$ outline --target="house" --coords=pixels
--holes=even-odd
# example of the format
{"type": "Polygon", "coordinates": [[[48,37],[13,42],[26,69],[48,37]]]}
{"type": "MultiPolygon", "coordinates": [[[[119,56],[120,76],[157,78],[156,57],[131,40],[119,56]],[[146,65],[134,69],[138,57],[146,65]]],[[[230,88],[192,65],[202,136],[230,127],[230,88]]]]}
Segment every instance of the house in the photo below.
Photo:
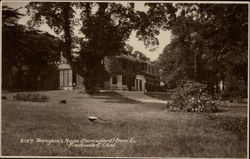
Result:
{"type": "MultiPolygon", "coordinates": [[[[101,85],[103,89],[119,90],[140,91],[145,91],[145,89],[160,86],[160,79],[158,69],[155,65],[151,63],[149,59],[144,56],[133,54],[122,54],[114,58],[120,62],[121,65],[119,70],[111,74],[109,79],[104,81],[101,85]]],[[[84,79],[71,69],[71,68],[63,56],[61,56],[61,60],[58,67],[59,71],[59,89],[78,89],[84,87],[83,82],[84,79]]],[[[106,57],[103,61],[104,64],[111,61],[106,57]]]]}
{"type": "Polygon", "coordinates": [[[80,89],[84,87],[83,82],[83,77],[82,77],[72,70],[70,66],[67,62],[65,58],[61,55],[61,60],[58,64],[59,76],[59,89],[69,90],[76,89],[80,89]]]}

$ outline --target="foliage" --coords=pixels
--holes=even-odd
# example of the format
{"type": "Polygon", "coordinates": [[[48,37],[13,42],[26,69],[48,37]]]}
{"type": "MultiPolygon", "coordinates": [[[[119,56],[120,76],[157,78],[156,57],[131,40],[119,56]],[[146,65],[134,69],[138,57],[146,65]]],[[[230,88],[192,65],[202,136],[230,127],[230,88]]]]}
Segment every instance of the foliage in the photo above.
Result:
{"type": "Polygon", "coordinates": [[[184,81],[180,87],[179,90],[178,94],[174,95],[173,96],[173,103],[169,103],[167,104],[167,108],[171,111],[175,111],[194,112],[214,112],[218,111],[218,107],[217,103],[213,100],[211,96],[210,96],[205,92],[205,88],[207,88],[203,84],[191,81],[184,81]]]}
{"type": "Polygon", "coordinates": [[[174,45],[177,45],[177,41],[176,40],[172,40],[171,44],[164,48],[163,52],[164,53],[160,55],[157,61],[157,66],[163,70],[161,75],[163,80],[170,88],[175,87],[177,86],[180,81],[188,75],[191,75],[187,73],[185,67],[187,67],[183,65],[182,60],[184,56],[182,55],[186,52],[184,51],[182,51],[174,45]]]}
{"type": "MultiPolygon", "coordinates": [[[[155,35],[159,35],[159,28],[163,29],[164,30],[170,29],[170,28],[173,24],[174,23],[176,18],[176,14],[175,14],[177,10],[171,3],[145,3],[145,6],[148,7],[148,11],[146,13],[137,11],[136,20],[135,18],[136,21],[134,29],[138,30],[136,34],[139,40],[143,40],[147,48],[148,47],[152,45],[155,46],[159,45],[159,42],[155,35]]],[[[155,50],[155,48],[154,47],[149,50],[155,50]]]]}
{"type": "Polygon", "coordinates": [[[124,69],[122,68],[123,67],[123,60],[121,56],[133,56],[134,54],[131,53],[133,52],[133,47],[127,44],[125,45],[124,50],[122,50],[122,52],[121,52],[121,56],[109,56],[109,57],[106,57],[104,58],[104,62],[103,62],[105,70],[110,74],[121,73],[122,71],[124,69]]]}
{"type": "Polygon", "coordinates": [[[17,24],[18,20],[22,15],[23,14],[18,13],[18,10],[15,10],[6,6],[3,6],[2,11],[3,22],[2,31],[2,72],[3,88],[5,88],[4,84],[8,81],[8,76],[10,72],[10,68],[14,65],[18,64],[21,58],[21,54],[18,53],[17,50],[22,50],[22,42],[20,38],[17,37],[21,37],[24,29],[23,26],[17,24]]]}
{"type": "Polygon", "coordinates": [[[22,101],[26,101],[39,102],[47,102],[49,99],[47,96],[39,94],[40,93],[31,94],[33,93],[18,93],[14,96],[14,100],[22,101]]]}
{"type": "Polygon", "coordinates": [[[247,85],[247,33],[248,27],[247,18],[248,9],[247,5],[241,4],[177,4],[176,6],[180,12],[171,28],[173,36],[171,43],[167,46],[165,48],[162,54],[158,60],[158,65],[163,69],[163,79],[168,83],[178,84],[184,78],[195,80],[202,83],[207,83],[208,92],[213,95],[215,92],[214,86],[218,86],[218,81],[225,81],[226,85],[230,85],[231,79],[242,81],[245,81],[240,83],[243,87],[247,85]]]}
{"type": "Polygon", "coordinates": [[[67,100],[60,100],[59,103],[63,104],[67,104],[67,100]]]}
{"type": "Polygon", "coordinates": [[[18,25],[18,20],[21,19],[19,18],[23,16],[23,14],[20,14],[18,11],[19,7],[18,9],[14,9],[7,6],[3,6],[2,9],[2,16],[3,26],[9,26],[18,25]]]}
{"type": "Polygon", "coordinates": [[[98,79],[104,79],[99,76],[105,76],[106,73],[102,61],[106,57],[118,55],[124,51],[125,42],[129,37],[132,31],[133,30],[137,30],[137,37],[144,42],[147,46],[151,45],[157,45],[157,38],[153,37],[159,33],[159,29],[163,24],[165,29],[171,25],[171,21],[173,21],[175,16],[175,10],[172,4],[146,4],[150,8],[148,12],[136,11],[134,7],[134,3],[128,3],[125,5],[118,3],[90,2],[58,2],[54,3],[31,2],[28,6],[29,12],[32,16],[31,24],[38,25],[45,22],[63,38],[64,44],[64,55],[72,68],[85,79],[84,81],[86,89],[91,89],[98,83],[98,79]],[[81,31],[85,37],[81,40],[80,47],[80,51],[74,52],[71,50],[77,44],[73,42],[74,14],[74,7],[75,7],[81,10],[81,18],[82,24],[81,31]]]}
{"type": "Polygon", "coordinates": [[[110,58],[105,58],[104,62],[104,66],[105,68],[108,72],[108,73],[112,74],[114,73],[121,72],[122,70],[122,62],[119,58],[115,57],[108,57],[110,58]]]}
{"type": "Polygon", "coordinates": [[[23,25],[19,25],[17,22],[21,15],[18,12],[18,10],[14,10],[11,8],[3,7],[3,33],[2,40],[3,38],[2,47],[3,71],[3,87],[9,89],[36,89],[37,78],[41,75],[41,72],[47,68],[49,64],[59,60],[61,49],[61,41],[50,34],[24,27],[23,25]],[[28,78],[33,81],[28,81],[29,85],[22,84],[28,79],[23,79],[25,74],[29,76],[28,78]],[[10,77],[11,75],[15,83],[12,85],[10,81],[10,77]]]}

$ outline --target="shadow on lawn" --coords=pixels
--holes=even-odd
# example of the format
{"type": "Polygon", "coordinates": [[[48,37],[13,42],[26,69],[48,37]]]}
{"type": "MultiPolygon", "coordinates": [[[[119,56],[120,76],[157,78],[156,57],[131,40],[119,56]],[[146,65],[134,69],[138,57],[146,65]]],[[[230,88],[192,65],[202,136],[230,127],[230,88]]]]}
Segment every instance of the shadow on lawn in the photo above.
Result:
{"type": "Polygon", "coordinates": [[[122,95],[115,92],[100,92],[102,93],[94,94],[90,95],[91,98],[98,99],[102,99],[106,100],[103,102],[110,103],[119,103],[132,104],[136,104],[141,102],[131,99],[130,99],[126,97],[122,96],[122,95]]]}
{"type": "Polygon", "coordinates": [[[171,100],[172,98],[173,93],[169,93],[165,92],[166,93],[160,93],[148,92],[144,94],[146,94],[146,95],[151,97],[154,98],[161,100],[171,100]]]}

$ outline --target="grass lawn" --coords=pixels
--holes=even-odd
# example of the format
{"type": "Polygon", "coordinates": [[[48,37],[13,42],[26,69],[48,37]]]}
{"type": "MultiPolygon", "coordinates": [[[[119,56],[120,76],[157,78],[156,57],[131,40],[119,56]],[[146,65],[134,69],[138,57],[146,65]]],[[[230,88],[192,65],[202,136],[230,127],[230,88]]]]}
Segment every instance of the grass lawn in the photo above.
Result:
{"type": "Polygon", "coordinates": [[[171,99],[171,97],[173,94],[174,93],[166,92],[147,92],[146,95],[147,95],[154,98],[162,100],[167,100],[171,99]]]}
{"type": "MultiPolygon", "coordinates": [[[[13,93],[2,93],[8,100],[2,100],[2,155],[63,156],[81,156],[144,157],[151,157],[149,156],[161,157],[247,157],[247,141],[246,136],[240,137],[232,131],[215,126],[213,119],[219,116],[226,116],[231,117],[230,113],[233,114],[230,109],[225,112],[209,115],[199,114],[175,112],[168,112],[163,104],[140,103],[126,98],[114,93],[104,93],[92,96],[76,91],[58,91],[38,92],[46,95],[50,98],[49,102],[41,103],[14,101],[12,99],[13,93]],[[69,145],[68,141],[88,139],[114,139],[119,139],[119,141],[113,145],[104,147],[80,147],[69,145]],[[99,117],[106,121],[90,122],[84,115],[86,111],[91,115],[99,117]],[[55,142],[48,145],[48,140],[53,141],[59,141],[61,138],[62,143],[55,142]],[[59,100],[67,100],[67,104],[60,104],[59,100]],[[134,142],[127,142],[132,137],[134,142]],[[44,139],[38,142],[37,138],[44,139]],[[35,139],[33,140],[20,140],[22,139],[35,139]],[[34,141],[32,144],[28,141],[34,141]]],[[[239,111],[237,117],[247,119],[247,110],[245,107],[244,110],[239,111]]]]}

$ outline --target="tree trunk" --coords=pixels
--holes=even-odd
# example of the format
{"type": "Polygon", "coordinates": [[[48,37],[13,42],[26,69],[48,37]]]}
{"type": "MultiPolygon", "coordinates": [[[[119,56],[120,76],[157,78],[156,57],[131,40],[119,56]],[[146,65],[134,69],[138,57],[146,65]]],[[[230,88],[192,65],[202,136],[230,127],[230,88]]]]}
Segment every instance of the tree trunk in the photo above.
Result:
{"type": "Polygon", "coordinates": [[[198,81],[197,76],[197,53],[195,51],[194,58],[194,78],[197,82],[198,81]]]}
{"type": "Polygon", "coordinates": [[[209,94],[213,96],[214,96],[214,83],[215,85],[214,81],[214,77],[212,73],[212,71],[208,71],[207,76],[207,89],[209,94]]]}
{"type": "Polygon", "coordinates": [[[92,89],[92,84],[90,84],[89,79],[88,79],[86,70],[83,68],[77,65],[73,60],[72,53],[71,55],[72,41],[71,32],[72,30],[70,24],[70,14],[69,12],[71,8],[70,3],[64,3],[63,10],[63,16],[64,22],[63,26],[64,34],[64,50],[63,54],[73,71],[74,70],[75,70],[77,74],[84,78],[84,84],[86,89],[92,89]]]}
{"type": "Polygon", "coordinates": [[[218,79],[216,79],[216,93],[219,93],[220,88],[219,84],[220,84],[218,79]]]}
{"type": "Polygon", "coordinates": [[[96,87],[97,81],[93,78],[87,77],[89,78],[84,79],[84,84],[86,93],[91,94],[97,93],[97,91],[98,91],[96,87]]]}

